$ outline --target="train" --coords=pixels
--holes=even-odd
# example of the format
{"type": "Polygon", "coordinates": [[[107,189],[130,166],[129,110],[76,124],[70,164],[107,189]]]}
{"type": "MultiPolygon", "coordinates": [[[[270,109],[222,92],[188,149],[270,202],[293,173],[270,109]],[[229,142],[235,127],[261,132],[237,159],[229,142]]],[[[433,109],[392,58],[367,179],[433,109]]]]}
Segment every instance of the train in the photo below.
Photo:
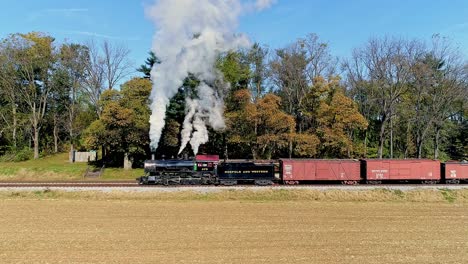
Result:
{"type": "Polygon", "coordinates": [[[277,184],[292,185],[302,184],[339,183],[347,185],[392,183],[451,184],[468,183],[468,162],[458,162],[452,161],[443,163],[438,160],[422,159],[285,159],[256,161],[240,160],[220,160],[219,155],[196,155],[194,159],[158,160],[147,160],[144,164],[144,171],[145,175],[137,178],[138,184],[147,185],[221,185],[229,186],[241,184],[252,184],[262,186],[277,184]]]}

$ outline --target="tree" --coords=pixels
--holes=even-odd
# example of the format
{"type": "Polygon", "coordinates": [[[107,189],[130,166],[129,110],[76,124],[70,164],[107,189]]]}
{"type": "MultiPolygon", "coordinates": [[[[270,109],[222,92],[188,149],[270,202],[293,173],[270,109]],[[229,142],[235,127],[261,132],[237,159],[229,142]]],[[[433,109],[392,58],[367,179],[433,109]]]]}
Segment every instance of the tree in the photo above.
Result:
{"type": "Polygon", "coordinates": [[[117,44],[112,44],[106,40],[100,46],[93,41],[91,41],[86,44],[89,56],[86,63],[85,72],[86,78],[84,81],[84,88],[91,104],[95,108],[97,116],[100,116],[102,108],[97,107],[102,91],[106,89],[112,90],[116,84],[117,84],[132,73],[133,65],[129,59],[130,50],[123,45],[117,44]]]}
{"type": "Polygon", "coordinates": [[[246,89],[242,89],[235,92],[234,99],[238,107],[226,113],[228,121],[229,133],[229,143],[236,144],[247,145],[251,152],[253,159],[257,159],[260,156],[269,159],[277,153],[282,148],[286,148],[291,137],[294,133],[295,122],[293,117],[285,113],[280,109],[281,99],[277,96],[270,93],[261,98],[255,103],[252,102],[252,97],[250,91],[246,89]]]}
{"type": "Polygon", "coordinates": [[[65,44],[60,47],[60,50],[58,56],[58,67],[57,71],[62,73],[62,82],[58,85],[56,90],[64,89],[65,95],[65,100],[60,102],[67,112],[65,126],[69,136],[70,148],[70,154],[73,153],[76,140],[76,137],[81,131],[76,127],[75,120],[78,113],[78,98],[82,92],[82,88],[86,78],[86,71],[89,55],[89,51],[87,47],[79,44],[65,44]]]}
{"type": "Polygon", "coordinates": [[[67,114],[66,114],[70,98],[69,97],[70,81],[71,83],[70,77],[67,73],[65,69],[60,65],[56,65],[56,67],[52,72],[50,78],[50,86],[52,87],[50,93],[50,101],[48,105],[47,110],[46,116],[49,120],[45,122],[54,127],[52,132],[53,136],[54,149],[54,153],[58,153],[60,147],[58,146],[60,134],[66,125],[67,114]]]}
{"type": "Polygon", "coordinates": [[[149,57],[146,59],[145,64],[143,64],[136,70],[144,74],[144,78],[146,78],[150,79],[151,75],[151,71],[152,69],[155,64],[159,64],[160,62],[159,58],[157,58],[157,57],[153,51],[150,51],[149,53],[149,57]]]}
{"type": "MultiPolygon", "coordinates": [[[[434,128],[435,132],[434,139],[434,159],[439,158],[440,137],[440,133],[443,128],[446,121],[451,118],[455,120],[454,115],[463,116],[464,108],[468,98],[468,82],[466,64],[461,60],[462,56],[458,50],[454,48],[447,40],[437,35],[433,36],[432,47],[430,53],[435,60],[433,66],[440,66],[432,68],[434,72],[433,77],[436,81],[431,87],[430,85],[432,97],[431,103],[434,116],[434,128]]],[[[462,130],[461,126],[459,129],[462,130]]]]}
{"type": "Polygon", "coordinates": [[[18,112],[18,106],[19,100],[18,87],[21,83],[15,66],[14,47],[8,40],[3,40],[0,49],[0,97],[2,100],[2,108],[0,112],[1,120],[4,124],[0,133],[1,135],[6,128],[11,128],[13,149],[17,147],[18,112]]]}
{"type": "Polygon", "coordinates": [[[283,106],[287,113],[296,117],[302,106],[304,99],[309,87],[309,84],[307,80],[306,69],[308,64],[308,60],[306,56],[306,52],[300,43],[294,43],[287,48],[276,50],[276,57],[270,62],[271,76],[273,82],[276,86],[278,90],[277,93],[282,98],[283,106]]]}
{"type": "Polygon", "coordinates": [[[355,89],[360,89],[363,84],[373,92],[366,93],[367,98],[373,105],[377,113],[376,120],[379,124],[378,141],[378,157],[383,158],[384,145],[389,129],[390,135],[390,157],[393,157],[393,124],[392,120],[395,115],[397,106],[401,101],[401,96],[409,89],[408,82],[411,77],[411,68],[415,60],[421,52],[422,48],[422,44],[417,41],[409,41],[393,38],[385,38],[381,39],[371,39],[363,48],[357,49],[353,52],[353,56],[350,62],[344,64],[347,71],[348,79],[351,85],[355,89]]]}
{"type": "Polygon", "coordinates": [[[6,44],[14,55],[15,67],[18,71],[21,81],[19,88],[19,93],[22,99],[28,107],[28,114],[33,132],[34,154],[35,159],[39,158],[39,150],[40,130],[43,124],[49,98],[50,92],[52,88],[49,81],[49,72],[54,61],[53,46],[54,39],[47,35],[37,32],[32,32],[25,34],[16,34],[12,35],[6,40],[6,44]]]}
{"type": "Polygon", "coordinates": [[[132,73],[133,65],[129,59],[130,50],[125,46],[121,44],[112,44],[106,40],[102,44],[102,60],[104,63],[103,67],[106,78],[107,84],[107,88],[110,90],[124,78],[132,73]]]}
{"type": "MultiPolygon", "coordinates": [[[[344,94],[344,90],[340,85],[339,78],[333,78],[331,81],[327,82],[320,78],[316,78],[315,84],[311,91],[311,96],[317,98],[319,106],[316,113],[316,117],[312,117],[317,120],[318,125],[316,131],[317,134],[320,139],[322,155],[328,157],[344,157],[349,158],[353,157],[356,152],[356,145],[353,141],[353,132],[367,129],[368,124],[364,117],[359,113],[358,108],[355,102],[344,94]]],[[[359,155],[362,153],[356,153],[359,155]]]]}
{"type": "Polygon", "coordinates": [[[110,154],[115,157],[123,154],[123,164],[125,169],[130,169],[136,156],[145,154],[149,143],[149,123],[148,123],[150,112],[148,105],[149,96],[151,91],[151,82],[147,79],[139,78],[135,78],[122,85],[121,91],[108,90],[103,93],[101,98],[102,112],[100,119],[92,123],[85,133],[85,142],[88,148],[98,148],[103,145],[107,147],[110,154]]]}
{"type": "Polygon", "coordinates": [[[262,97],[265,91],[265,81],[267,77],[267,63],[266,58],[268,54],[268,48],[264,47],[257,43],[255,43],[248,52],[247,56],[247,60],[250,66],[250,71],[251,73],[249,86],[251,91],[253,95],[253,99],[255,102],[262,97]]]}
{"type": "Polygon", "coordinates": [[[83,82],[84,93],[86,94],[89,105],[91,107],[95,110],[97,118],[101,113],[101,109],[99,106],[99,102],[103,88],[105,77],[105,72],[102,59],[99,53],[99,50],[95,42],[91,41],[86,44],[88,51],[88,57],[86,61],[85,68],[85,75],[86,77],[83,82]]]}
{"type": "Polygon", "coordinates": [[[337,70],[336,68],[338,64],[338,59],[332,56],[329,48],[329,44],[325,42],[320,41],[319,36],[313,33],[306,36],[305,38],[299,39],[299,42],[303,47],[306,52],[306,55],[308,63],[306,71],[309,83],[313,86],[315,78],[321,77],[328,78],[335,75],[337,70]]]}

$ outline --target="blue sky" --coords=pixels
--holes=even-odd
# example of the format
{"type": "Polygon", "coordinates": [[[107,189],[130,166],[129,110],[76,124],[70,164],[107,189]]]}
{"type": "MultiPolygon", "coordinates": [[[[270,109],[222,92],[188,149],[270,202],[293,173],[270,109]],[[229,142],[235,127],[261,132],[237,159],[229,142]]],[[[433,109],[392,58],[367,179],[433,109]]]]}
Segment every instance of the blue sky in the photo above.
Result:
{"type": "MultiPolygon", "coordinates": [[[[317,33],[323,41],[328,41],[334,54],[340,56],[348,56],[354,47],[358,47],[371,37],[389,35],[395,35],[409,38],[428,39],[435,33],[439,33],[452,39],[467,56],[468,54],[468,0],[395,0],[389,1],[365,0],[278,0],[274,6],[260,13],[247,14],[241,17],[239,31],[246,33],[253,40],[274,48],[282,47],[309,33],[317,33]]],[[[144,7],[151,4],[153,0],[8,0],[2,0],[2,6],[0,10],[0,38],[5,38],[9,33],[36,31],[46,32],[55,37],[57,41],[80,42],[93,38],[125,43],[132,51],[131,56],[136,65],[143,63],[151,46],[154,26],[145,16],[144,7]]]]}

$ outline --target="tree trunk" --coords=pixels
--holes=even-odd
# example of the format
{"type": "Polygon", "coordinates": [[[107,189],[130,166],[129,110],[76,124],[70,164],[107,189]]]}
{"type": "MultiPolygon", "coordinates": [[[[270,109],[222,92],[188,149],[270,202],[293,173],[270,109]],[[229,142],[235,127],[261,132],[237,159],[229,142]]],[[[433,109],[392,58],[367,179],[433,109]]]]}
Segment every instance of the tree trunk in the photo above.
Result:
{"type": "Polygon", "coordinates": [[[105,145],[102,145],[101,148],[102,156],[102,160],[104,164],[106,161],[107,156],[106,153],[106,149],[105,145]]]}
{"type": "Polygon", "coordinates": [[[390,158],[393,159],[393,123],[392,119],[393,119],[391,115],[390,118],[390,158]]]}
{"type": "Polygon", "coordinates": [[[292,157],[293,147],[293,142],[290,138],[289,143],[289,152],[288,150],[289,154],[289,159],[293,158],[292,157]]]}
{"type": "Polygon", "coordinates": [[[53,130],[54,142],[54,153],[58,153],[58,134],[57,121],[57,117],[58,116],[54,115],[54,126],[53,130]]]}
{"type": "Polygon", "coordinates": [[[17,145],[17,140],[16,136],[17,132],[17,108],[15,103],[13,103],[12,109],[13,127],[12,135],[13,143],[14,148],[16,149],[17,145]]]}
{"type": "Polygon", "coordinates": [[[423,133],[418,133],[417,139],[418,157],[419,159],[422,158],[422,149],[424,141],[426,137],[429,126],[429,125],[421,132],[423,133]]]}
{"type": "Polygon", "coordinates": [[[422,144],[420,143],[418,143],[418,159],[421,159],[422,155],[422,144]]]}
{"type": "Polygon", "coordinates": [[[257,159],[257,152],[255,147],[251,147],[252,156],[254,161],[257,159]]]}
{"type": "Polygon", "coordinates": [[[133,159],[129,157],[129,153],[127,151],[124,155],[124,168],[125,170],[129,170],[133,168],[132,167],[133,159]]]}
{"type": "Polygon", "coordinates": [[[255,160],[256,160],[258,155],[257,151],[258,145],[256,139],[257,139],[258,127],[258,122],[257,118],[255,118],[254,129],[255,140],[252,144],[251,147],[254,161],[255,160]]]}
{"type": "MultiPolygon", "coordinates": [[[[70,151],[71,155],[73,155],[74,147],[74,137],[73,139],[74,135],[72,125],[73,123],[71,119],[70,121],[70,128],[69,132],[71,133],[69,133],[70,139],[70,151]]],[[[74,162],[73,161],[70,157],[70,162],[74,162]]]]}
{"type": "Polygon", "coordinates": [[[261,82],[257,82],[256,86],[257,88],[257,92],[255,100],[256,103],[259,97],[260,99],[261,91],[261,82]]]}
{"type": "Polygon", "coordinates": [[[367,128],[365,132],[364,147],[364,157],[367,158],[368,152],[367,148],[368,136],[368,131],[367,128]]]}
{"type": "Polygon", "coordinates": [[[37,122],[37,120],[34,120],[33,125],[33,130],[34,136],[33,140],[34,146],[34,159],[38,159],[39,157],[39,130],[37,122]]]}
{"type": "Polygon", "coordinates": [[[224,151],[223,155],[224,153],[224,160],[228,160],[228,147],[226,137],[226,133],[223,133],[223,139],[224,151]]]}
{"type": "Polygon", "coordinates": [[[379,144],[378,155],[379,159],[382,159],[383,157],[383,150],[385,138],[385,120],[383,120],[380,131],[379,140],[379,144]]]}
{"type": "Polygon", "coordinates": [[[411,133],[411,124],[410,126],[411,122],[409,120],[407,123],[406,138],[407,136],[406,140],[406,144],[404,156],[405,159],[408,158],[409,154],[409,148],[411,140],[410,131],[411,133]]]}
{"type": "Polygon", "coordinates": [[[439,146],[440,130],[441,130],[437,125],[436,127],[436,132],[434,146],[435,150],[434,148],[434,159],[438,159],[439,155],[439,146]]]}

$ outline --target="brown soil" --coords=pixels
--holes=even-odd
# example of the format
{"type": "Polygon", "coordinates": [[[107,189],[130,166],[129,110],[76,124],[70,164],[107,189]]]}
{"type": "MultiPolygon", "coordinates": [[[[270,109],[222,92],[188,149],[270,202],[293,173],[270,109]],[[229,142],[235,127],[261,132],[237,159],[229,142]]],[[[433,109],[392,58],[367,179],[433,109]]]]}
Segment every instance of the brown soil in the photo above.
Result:
{"type": "Polygon", "coordinates": [[[0,259],[2,263],[207,263],[468,263],[468,207],[465,203],[355,202],[332,202],[224,201],[188,201],[122,200],[30,199],[0,198],[0,259]]]}

